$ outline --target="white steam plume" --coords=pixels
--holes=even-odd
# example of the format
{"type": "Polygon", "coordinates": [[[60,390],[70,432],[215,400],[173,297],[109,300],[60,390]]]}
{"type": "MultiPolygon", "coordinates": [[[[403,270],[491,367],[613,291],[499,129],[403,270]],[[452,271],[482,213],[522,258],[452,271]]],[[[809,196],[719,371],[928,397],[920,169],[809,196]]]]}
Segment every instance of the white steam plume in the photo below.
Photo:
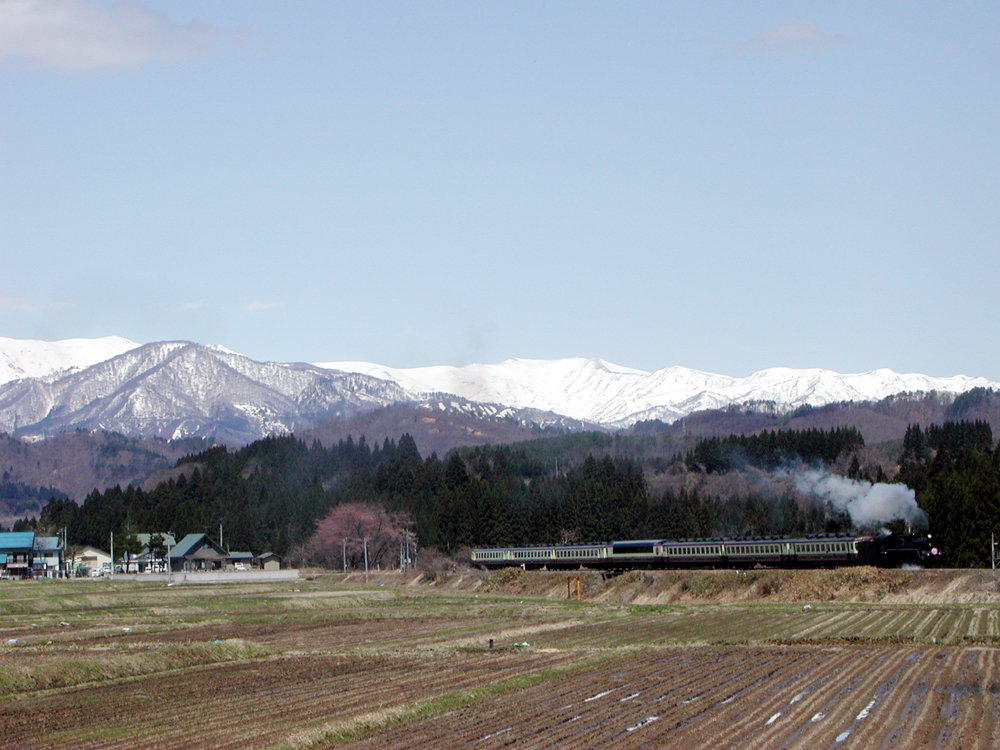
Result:
{"type": "Polygon", "coordinates": [[[926,514],[916,504],[914,491],[902,484],[871,483],[847,478],[817,469],[808,469],[795,472],[794,479],[796,488],[801,492],[825,499],[837,510],[847,511],[856,526],[872,526],[898,519],[903,519],[912,526],[923,528],[927,526],[926,514]]]}

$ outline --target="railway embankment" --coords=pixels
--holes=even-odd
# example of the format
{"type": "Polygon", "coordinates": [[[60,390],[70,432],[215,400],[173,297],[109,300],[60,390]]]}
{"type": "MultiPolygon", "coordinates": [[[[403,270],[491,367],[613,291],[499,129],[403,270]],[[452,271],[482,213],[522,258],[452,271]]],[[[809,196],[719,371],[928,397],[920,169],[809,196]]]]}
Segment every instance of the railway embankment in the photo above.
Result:
{"type": "MultiPolygon", "coordinates": [[[[778,569],[736,570],[672,570],[632,571],[610,577],[597,571],[526,571],[513,567],[490,572],[468,569],[445,575],[383,573],[371,575],[369,585],[422,587],[429,586],[486,594],[557,599],[576,598],[576,578],[579,578],[581,599],[619,604],[654,605],[692,603],[775,603],[844,602],[895,604],[1000,604],[1000,575],[995,582],[990,571],[977,569],[935,569],[903,570],[861,566],[848,568],[796,570],[778,569]]],[[[349,574],[343,581],[356,584],[364,581],[364,574],[349,574]]]]}

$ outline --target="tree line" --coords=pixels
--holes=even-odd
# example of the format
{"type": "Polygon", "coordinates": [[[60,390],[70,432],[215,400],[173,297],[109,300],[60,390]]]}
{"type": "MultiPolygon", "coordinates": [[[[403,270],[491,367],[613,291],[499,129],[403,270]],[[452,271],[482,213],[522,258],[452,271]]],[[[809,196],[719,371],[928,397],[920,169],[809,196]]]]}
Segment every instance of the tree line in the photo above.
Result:
{"type": "Polygon", "coordinates": [[[330,447],[289,437],[270,437],[234,451],[220,445],[180,460],[172,477],[149,491],[131,486],[91,492],[80,505],[66,498],[52,498],[37,520],[25,521],[21,528],[66,529],[69,543],[107,547],[111,533],[124,540],[138,532],[172,532],[177,538],[192,532],[223,533],[226,546],[235,550],[291,552],[307,550],[320,521],[346,503],[378,506],[406,522],[421,545],[451,552],[464,546],[527,544],[555,541],[595,542],[626,538],[809,533],[841,529],[846,521],[819,503],[803,506],[791,499],[777,501],[753,495],[725,501],[693,491],[649,493],[642,464],[636,459],[588,456],[577,463],[539,458],[517,446],[481,447],[423,458],[411,436],[372,445],[349,438],[330,447]]]}
{"type": "MultiPolygon", "coordinates": [[[[412,437],[372,444],[349,438],[329,447],[289,437],[270,437],[234,451],[220,445],[179,460],[170,478],[149,491],[132,486],[91,492],[80,505],[66,498],[52,498],[38,518],[19,522],[21,529],[66,529],[70,544],[106,547],[111,533],[124,539],[137,532],[217,533],[221,524],[227,548],[309,556],[325,530],[326,552],[315,552],[329,564],[347,556],[358,559],[360,547],[331,547],[344,525],[325,520],[348,503],[383,510],[394,524],[414,534],[420,546],[451,552],[466,546],[515,545],[558,542],[603,542],[617,539],[776,535],[850,531],[850,519],[820,502],[790,497],[775,499],[753,495],[722,499],[693,490],[650,492],[643,464],[636,458],[587,455],[575,463],[520,446],[474,447],[422,458],[412,437]]],[[[983,565],[989,562],[989,536],[1000,516],[1000,450],[995,448],[987,422],[948,422],[925,429],[911,424],[904,440],[899,478],[916,491],[918,504],[928,513],[930,529],[955,565],[983,565]]],[[[767,468],[791,459],[830,462],[864,444],[854,428],[828,430],[786,431],[700,440],[689,454],[698,472],[733,470],[739,461],[767,468]]]]}
{"type": "Polygon", "coordinates": [[[684,461],[689,469],[703,471],[707,473],[725,473],[748,465],[767,470],[772,470],[789,461],[834,463],[840,455],[862,448],[865,444],[862,434],[854,427],[840,427],[826,431],[818,429],[765,431],[755,435],[733,435],[723,438],[713,437],[702,439],[686,454],[684,461]]]}
{"type": "Polygon", "coordinates": [[[945,422],[942,426],[930,425],[925,431],[918,425],[908,426],[904,442],[899,480],[915,490],[918,504],[927,513],[930,531],[947,555],[948,564],[955,567],[977,567],[990,565],[991,534],[996,533],[1000,538],[1000,444],[994,449],[992,431],[988,423],[981,421],[968,422],[945,422]]]}

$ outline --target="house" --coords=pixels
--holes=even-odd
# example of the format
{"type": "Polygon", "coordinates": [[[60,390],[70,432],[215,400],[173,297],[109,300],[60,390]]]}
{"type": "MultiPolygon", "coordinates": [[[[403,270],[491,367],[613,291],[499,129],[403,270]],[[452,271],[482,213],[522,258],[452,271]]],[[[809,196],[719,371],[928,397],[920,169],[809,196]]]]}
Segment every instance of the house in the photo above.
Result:
{"type": "Polygon", "coordinates": [[[138,573],[167,572],[166,554],[168,549],[177,545],[174,536],[169,533],[141,533],[134,536],[141,546],[140,551],[133,554],[125,553],[120,561],[121,565],[121,570],[127,573],[138,573]],[[150,548],[158,536],[159,544],[154,548],[150,548]]]}
{"type": "Polygon", "coordinates": [[[263,571],[280,570],[280,557],[272,552],[264,552],[257,559],[257,564],[263,571]]]}
{"type": "Polygon", "coordinates": [[[185,535],[169,554],[170,569],[175,572],[190,571],[220,570],[224,568],[229,560],[229,554],[205,533],[185,535]]]}
{"type": "Polygon", "coordinates": [[[9,578],[30,578],[32,573],[32,560],[34,552],[35,532],[5,532],[0,534],[0,577],[9,578]]]}
{"type": "Polygon", "coordinates": [[[32,576],[38,578],[53,578],[64,577],[64,547],[62,538],[58,536],[41,536],[35,535],[32,559],[32,576]]]}
{"type": "Polygon", "coordinates": [[[64,573],[64,549],[61,537],[49,537],[37,535],[33,532],[0,532],[0,577],[8,578],[61,577],[64,573]]]}
{"type": "Polygon", "coordinates": [[[77,550],[70,560],[70,568],[74,576],[95,576],[110,573],[112,559],[110,554],[96,547],[86,546],[77,550]]]}

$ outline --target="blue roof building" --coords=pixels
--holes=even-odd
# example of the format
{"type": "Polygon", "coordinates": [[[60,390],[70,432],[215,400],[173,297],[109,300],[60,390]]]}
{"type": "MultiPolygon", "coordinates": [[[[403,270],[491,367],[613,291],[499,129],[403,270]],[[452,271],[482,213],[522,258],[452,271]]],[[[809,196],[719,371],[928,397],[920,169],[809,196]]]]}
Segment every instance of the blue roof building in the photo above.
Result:
{"type": "Polygon", "coordinates": [[[0,576],[8,578],[30,578],[32,574],[32,564],[34,556],[35,532],[6,532],[0,534],[0,555],[3,555],[3,559],[0,563],[0,576]]]}

